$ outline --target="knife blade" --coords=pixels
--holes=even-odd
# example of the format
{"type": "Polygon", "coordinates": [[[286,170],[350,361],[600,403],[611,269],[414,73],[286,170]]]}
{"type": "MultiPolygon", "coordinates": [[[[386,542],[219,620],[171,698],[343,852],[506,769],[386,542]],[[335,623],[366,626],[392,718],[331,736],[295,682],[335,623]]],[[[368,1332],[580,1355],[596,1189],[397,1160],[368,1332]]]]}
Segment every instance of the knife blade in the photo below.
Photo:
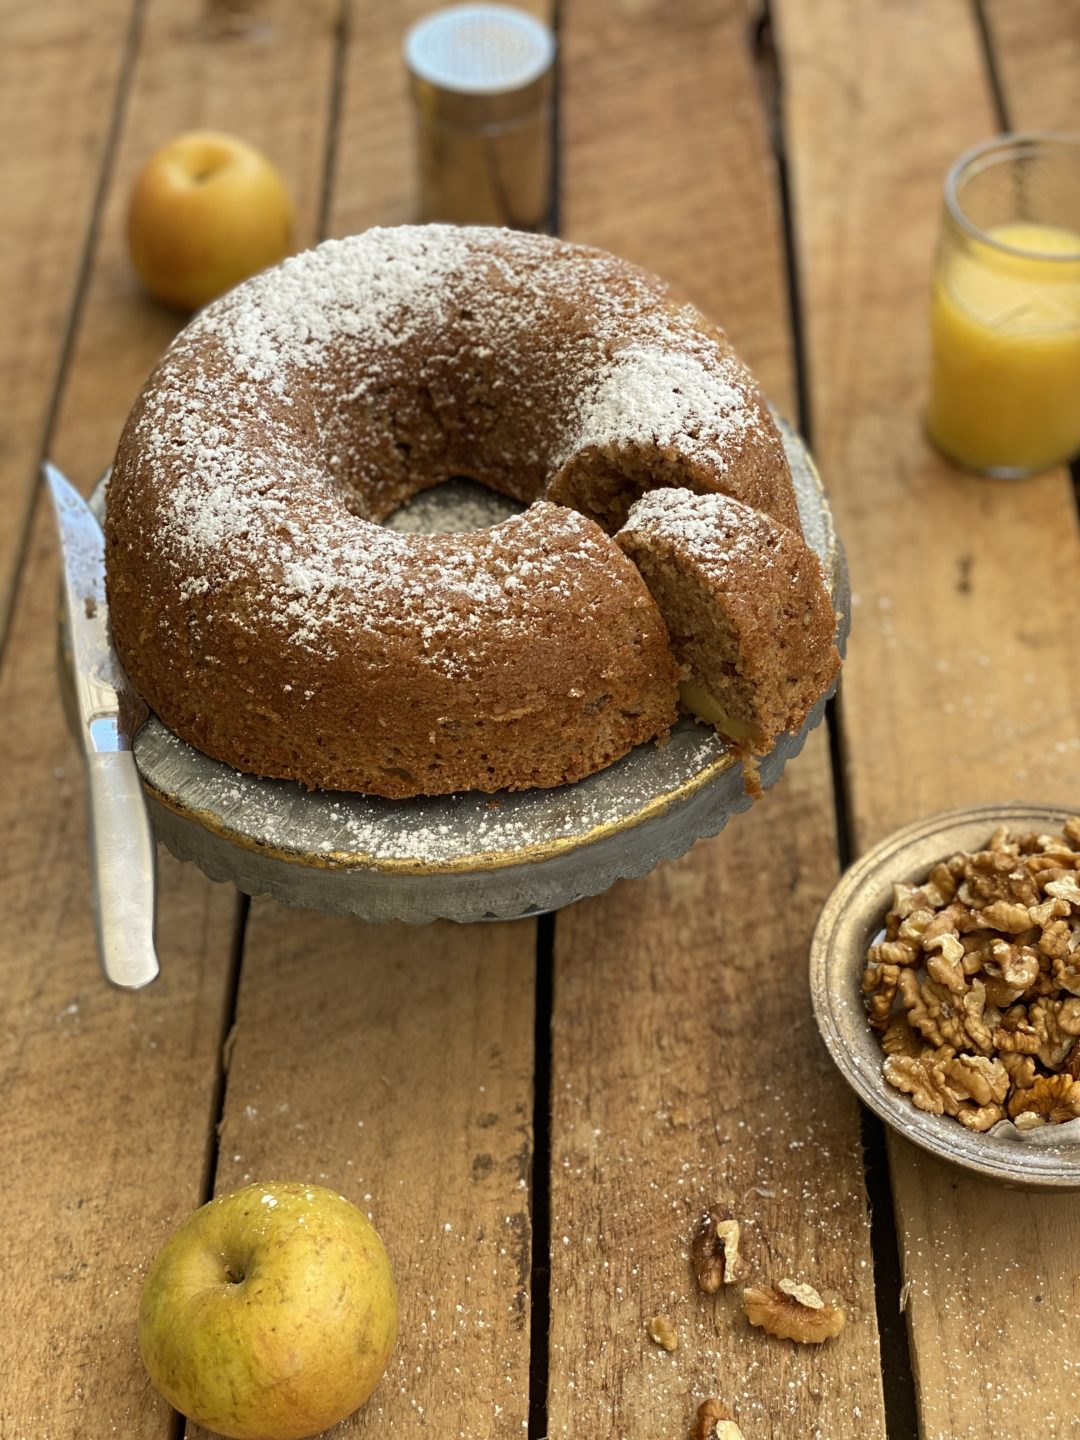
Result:
{"type": "Polygon", "coordinates": [[[55,510],[62,552],[63,587],[69,654],[78,718],[78,733],[87,773],[92,885],[99,956],[106,979],[120,988],[137,989],[149,984],[160,972],[155,943],[155,838],[132,748],[135,733],[147,713],[144,705],[131,691],[109,634],[105,581],[104,535],[97,519],[86,502],[56,467],[46,461],[42,467],[55,510]]]}

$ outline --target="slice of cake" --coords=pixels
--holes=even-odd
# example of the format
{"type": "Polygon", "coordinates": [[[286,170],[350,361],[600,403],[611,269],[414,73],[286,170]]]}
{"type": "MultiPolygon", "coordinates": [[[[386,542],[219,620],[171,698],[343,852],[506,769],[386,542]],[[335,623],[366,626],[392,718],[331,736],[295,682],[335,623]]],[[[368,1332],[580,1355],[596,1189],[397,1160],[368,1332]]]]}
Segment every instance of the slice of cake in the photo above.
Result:
{"type": "Polygon", "coordinates": [[[801,535],[749,506],[720,494],[697,495],[680,488],[663,488],[646,493],[633,507],[616,541],[638,567],[668,627],[672,652],[686,671],[680,694],[687,709],[728,736],[746,756],[765,755],[780,732],[796,730],[838,671],[840,660],[835,642],[836,618],[820,562],[801,535]]]}

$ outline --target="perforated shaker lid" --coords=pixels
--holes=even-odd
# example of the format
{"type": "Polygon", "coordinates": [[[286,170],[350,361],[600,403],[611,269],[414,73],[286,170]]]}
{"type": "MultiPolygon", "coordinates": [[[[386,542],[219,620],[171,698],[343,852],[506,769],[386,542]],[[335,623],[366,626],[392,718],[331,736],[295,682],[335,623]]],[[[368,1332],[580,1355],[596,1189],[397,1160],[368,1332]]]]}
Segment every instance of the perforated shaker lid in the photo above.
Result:
{"type": "Polygon", "coordinates": [[[448,117],[497,120],[524,113],[542,101],[549,89],[556,42],[550,29],[532,15],[502,4],[466,4],[440,10],[416,23],[405,36],[404,55],[419,99],[448,117]]]}

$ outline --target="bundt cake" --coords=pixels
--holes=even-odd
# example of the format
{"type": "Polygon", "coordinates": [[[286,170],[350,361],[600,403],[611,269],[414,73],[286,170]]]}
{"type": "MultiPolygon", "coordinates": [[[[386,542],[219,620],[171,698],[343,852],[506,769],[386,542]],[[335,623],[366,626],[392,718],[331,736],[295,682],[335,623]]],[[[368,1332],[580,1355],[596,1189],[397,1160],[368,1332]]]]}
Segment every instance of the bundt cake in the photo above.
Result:
{"type": "MultiPolygon", "coordinates": [[[[717,330],[651,275],[596,249],[505,231],[437,226],[375,230],[301,254],[244,284],[206,309],[177,337],[146,384],[123,431],[107,496],[107,587],[115,645],[134,686],[167,726],[201,750],[246,772],[391,797],[554,785],[582,777],[671,727],[683,665],[718,690],[712,663],[743,665],[744,687],[767,687],[729,712],[756,717],[755,738],[797,713],[824,670],[805,645],[773,676],[763,631],[748,618],[775,609],[771,596],[802,539],[781,441],[750,375],[717,330]],[[761,566],[747,553],[735,579],[713,583],[684,563],[678,581],[656,585],[649,538],[652,486],[677,486],[677,505],[723,496],[736,503],[686,515],[742,528],[761,566]],[[521,515],[481,532],[439,536],[394,533],[378,523],[420,490],[465,475],[529,505],[521,515]],[[724,638],[688,645],[693,616],[684,595],[700,596],[710,637],[741,625],[744,647],[731,662],[724,638]],[[734,584],[761,592],[748,611],[731,597],[734,584]],[[612,539],[637,500],[628,532],[612,539]]],[[[823,588],[813,605],[815,635],[824,603],[823,588]]],[[[802,558],[807,588],[821,578],[802,558]]]]}

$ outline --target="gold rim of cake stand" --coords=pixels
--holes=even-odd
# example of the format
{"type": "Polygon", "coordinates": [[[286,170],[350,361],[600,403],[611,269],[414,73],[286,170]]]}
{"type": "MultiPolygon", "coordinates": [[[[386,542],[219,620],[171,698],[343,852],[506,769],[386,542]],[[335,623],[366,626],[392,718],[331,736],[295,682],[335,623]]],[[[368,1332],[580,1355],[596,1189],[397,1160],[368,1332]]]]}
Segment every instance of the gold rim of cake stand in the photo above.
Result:
{"type": "Polygon", "coordinates": [[[484,851],[440,862],[424,861],[407,857],[375,857],[368,853],[339,850],[313,853],[274,846],[224,824],[214,812],[185,806],[143,777],[144,787],[152,799],[180,818],[193,821],[214,834],[250,852],[310,868],[330,870],[368,869],[390,874],[431,875],[493,870],[552,858],[632,828],[663,812],[679,801],[688,799],[740,761],[730,750],[679,785],[649,799],[639,810],[611,821],[598,824],[579,834],[555,837],[545,842],[527,842],[512,849],[484,851]]]}

